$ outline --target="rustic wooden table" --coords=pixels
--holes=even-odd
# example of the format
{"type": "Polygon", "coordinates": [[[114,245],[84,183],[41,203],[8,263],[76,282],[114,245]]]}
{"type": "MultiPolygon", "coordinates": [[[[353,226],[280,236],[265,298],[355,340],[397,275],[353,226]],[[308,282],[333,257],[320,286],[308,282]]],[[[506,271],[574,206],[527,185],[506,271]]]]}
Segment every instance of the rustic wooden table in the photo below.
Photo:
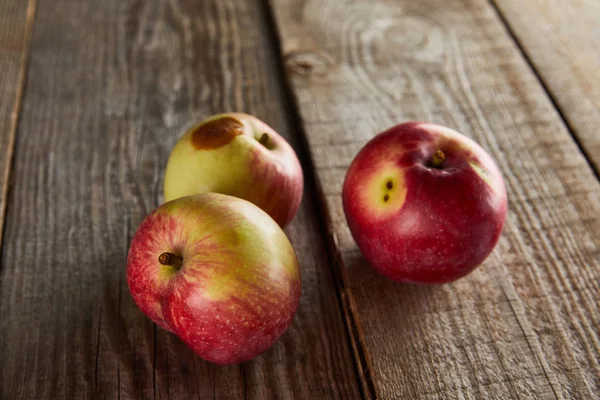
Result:
{"type": "Polygon", "coordinates": [[[1,257],[0,282],[0,399],[210,399],[346,399],[378,397],[384,399],[600,399],[600,87],[600,2],[593,0],[524,1],[520,0],[101,0],[0,0],[0,195],[1,257]],[[133,304],[124,277],[129,239],[144,216],[161,202],[162,173],[169,151],[184,125],[205,115],[228,110],[246,111],[268,122],[288,139],[300,154],[307,178],[302,209],[286,231],[299,254],[303,276],[303,297],[292,327],[272,349],[251,362],[236,366],[214,366],[199,359],[175,337],[155,327],[133,304]],[[506,179],[511,208],[500,244],[481,269],[456,283],[434,287],[403,286],[380,277],[364,261],[351,238],[341,210],[340,188],[347,166],[360,147],[378,131],[405,120],[426,120],[452,126],[480,142],[496,159],[506,179]]]}

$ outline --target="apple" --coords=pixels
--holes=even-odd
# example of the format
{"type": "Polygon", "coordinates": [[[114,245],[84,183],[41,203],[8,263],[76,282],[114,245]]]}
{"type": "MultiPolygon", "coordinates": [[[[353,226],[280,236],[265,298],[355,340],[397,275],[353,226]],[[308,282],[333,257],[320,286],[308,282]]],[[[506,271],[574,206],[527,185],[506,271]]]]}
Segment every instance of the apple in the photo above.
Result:
{"type": "Polygon", "coordinates": [[[212,192],[230,195],[248,200],[267,212],[283,228],[295,215],[301,202],[303,190],[303,175],[300,163],[293,149],[281,136],[265,123],[250,115],[239,113],[227,113],[213,116],[189,128],[172,149],[166,168],[164,180],[164,197],[165,201],[193,194],[212,192]]]}
{"type": "Polygon", "coordinates": [[[450,128],[429,123],[408,122],[398,125],[377,135],[360,150],[351,164],[345,178],[342,192],[343,208],[352,236],[366,259],[374,268],[387,277],[400,282],[425,284],[450,282],[468,274],[484,261],[493,250],[501,234],[507,211],[507,196],[503,178],[491,157],[474,141],[450,128]]]}
{"type": "Polygon", "coordinates": [[[266,350],[286,331],[292,320],[299,303],[301,284],[298,261],[293,248],[283,231],[269,215],[248,201],[230,196],[211,193],[183,197],[163,204],[146,217],[133,237],[128,256],[127,280],[132,297],[143,313],[161,327],[175,334],[200,357],[213,363],[226,364],[238,363],[251,359],[266,350]]]}

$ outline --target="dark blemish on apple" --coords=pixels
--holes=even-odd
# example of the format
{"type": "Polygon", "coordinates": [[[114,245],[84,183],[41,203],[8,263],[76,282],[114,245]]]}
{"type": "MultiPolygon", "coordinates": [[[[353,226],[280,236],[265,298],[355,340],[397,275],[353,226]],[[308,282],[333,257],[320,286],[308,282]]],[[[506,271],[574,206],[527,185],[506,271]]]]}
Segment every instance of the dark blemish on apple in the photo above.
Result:
{"type": "Polygon", "coordinates": [[[393,188],[393,182],[390,180],[389,179],[386,183],[386,187],[389,191],[390,190],[393,188]]]}
{"type": "Polygon", "coordinates": [[[388,202],[389,200],[389,196],[390,195],[386,194],[383,199],[385,201],[383,202],[388,202]]]}
{"type": "Polygon", "coordinates": [[[191,140],[194,147],[200,150],[206,150],[217,149],[229,143],[238,135],[242,135],[244,126],[242,122],[235,118],[230,116],[225,116],[207,122],[198,126],[192,134],[191,140]]]}

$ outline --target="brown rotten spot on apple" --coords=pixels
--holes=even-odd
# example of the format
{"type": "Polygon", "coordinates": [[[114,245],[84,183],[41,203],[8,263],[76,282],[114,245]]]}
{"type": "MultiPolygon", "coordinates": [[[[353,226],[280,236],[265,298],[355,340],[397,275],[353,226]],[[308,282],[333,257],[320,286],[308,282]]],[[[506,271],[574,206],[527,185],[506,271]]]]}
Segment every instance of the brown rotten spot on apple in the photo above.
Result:
{"type": "Polygon", "coordinates": [[[205,122],[194,128],[191,138],[191,142],[196,149],[203,150],[210,150],[219,148],[231,142],[235,137],[244,134],[244,126],[242,122],[235,118],[230,116],[222,116],[205,122]]]}

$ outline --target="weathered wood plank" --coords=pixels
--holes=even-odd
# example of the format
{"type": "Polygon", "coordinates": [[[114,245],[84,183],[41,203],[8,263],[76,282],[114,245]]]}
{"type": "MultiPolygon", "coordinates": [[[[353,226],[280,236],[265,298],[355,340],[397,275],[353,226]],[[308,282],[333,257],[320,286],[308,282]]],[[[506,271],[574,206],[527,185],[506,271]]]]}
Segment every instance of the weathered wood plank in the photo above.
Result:
{"type": "Polygon", "coordinates": [[[23,89],[27,68],[27,63],[35,9],[35,1],[4,0],[0,2],[0,249],[2,241],[4,221],[9,183],[10,168],[15,140],[16,127],[21,104],[23,89]]]}
{"type": "Polygon", "coordinates": [[[600,173],[600,135],[598,131],[600,124],[600,3],[596,0],[567,0],[539,1],[493,0],[518,40],[539,75],[560,108],[563,115],[598,173],[600,173]]]}
{"type": "Polygon", "coordinates": [[[343,291],[358,326],[356,341],[364,344],[365,362],[380,398],[549,398],[591,398],[600,393],[600,334],[597,323],[600,319],[600,186],[539,83],[490,4],[483,0],[363,1],[271,0],[281,39],[288,77],[298,104],[316,172],[334,248],[340,260],[343,291]],[[481,269],[454,284],[435,287],[422,287],[396,284],[377,275],[360,254],[347,228],[339,195],[347,167],[362,145],[377,132],[406,120],[425,120],[451,126],[475,139],[494,156],[504,174],[510,198],[510,210],[505,231],[497,249],[481,269]]]}
{"type": "Polygon", "coordinates": [[[227,110],[248,111],[269,122],[296,145],[276,69],[277,59],[262,6],[254,2],[177,0],[149,2],[129,0],[86,1],[60,0],[40,2],[31,60],[31,68],[20,126],[14,169],[15,183],[8,216],[0,279],[0,399],[191,398],[263,399],[272,398],[360,398],[360,393],[349,344],[311,200],[313,193],[307,189],[302,209],[287,231],[298,253],[303,275],[303,294],[299,311],[289,331],[273,348],[253,361],[240,366],[219,367],[203,362],[174,337],[151,324],[136,307],[127,290],[125,278],[126,254],[131,236],[142,218],[160,202],[162,172],[170,149],[186,124],[197,118],[227,110]]]}

